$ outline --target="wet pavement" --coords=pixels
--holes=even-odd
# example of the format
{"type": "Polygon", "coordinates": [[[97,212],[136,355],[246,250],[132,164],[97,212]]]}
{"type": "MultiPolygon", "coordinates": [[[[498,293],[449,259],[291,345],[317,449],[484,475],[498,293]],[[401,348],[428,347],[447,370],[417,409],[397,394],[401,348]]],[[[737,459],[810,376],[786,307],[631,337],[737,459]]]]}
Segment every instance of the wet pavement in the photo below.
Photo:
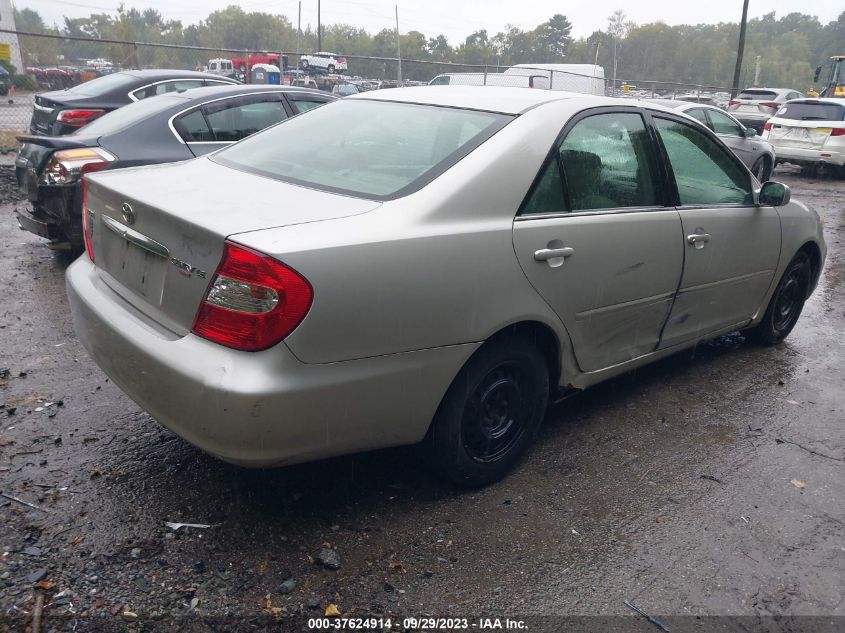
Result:
{"type": "Polygon", "coordinates": [[[787,342],[773,348],[751,347],[737,333],[591,389],[555,405],[526,463],[504,481],[479,491],[461,491],[432,478],[409,449],[390,450],[276,470],[250,471],[224,464],[198,451],[155,423],[109,381],[88,358],[73,334],[62,280],[67,258],[48,251],[40,239],[17,230],[8,167],[0,167],[0,289],[0,479],[5,497],[0,498],[0,630],[22,630],[42,600],[41,630],[172,630],[176,621],[211,631],[242,624],[259,631],[331,612],[388,616],[626,616],[624,630],[660,630],[625,605],[626,599],[668,623],[682,616],[845,616],[845,239],[845,182],[782,168],[775,174],[825,217],[829,256],[819,287],[787,342]],[[165,521],[210,525],[206,528],[167,528],[165,521]]]}

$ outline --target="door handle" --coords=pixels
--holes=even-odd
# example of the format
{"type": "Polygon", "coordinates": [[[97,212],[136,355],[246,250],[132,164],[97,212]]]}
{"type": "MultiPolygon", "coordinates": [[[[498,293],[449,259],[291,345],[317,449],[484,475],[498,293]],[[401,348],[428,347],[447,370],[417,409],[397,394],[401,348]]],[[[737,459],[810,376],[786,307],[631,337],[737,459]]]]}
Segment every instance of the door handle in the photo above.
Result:
{"type": "Polygon", "coordinates": [[[534,256],[535,261],[546,261],[557,258],[566,258],[574,254],[574,249],[570,247],[563,247],[561,248],[546,248],[535,251],[534,256]]]}
{"type": "Polygon", "coordinates": [[[691,234],[687,236],[688,243],[698,248],[703,248],[704,244],[710,241],[711,237],[709,234],[704,233],[702,234],[691,234]]]}

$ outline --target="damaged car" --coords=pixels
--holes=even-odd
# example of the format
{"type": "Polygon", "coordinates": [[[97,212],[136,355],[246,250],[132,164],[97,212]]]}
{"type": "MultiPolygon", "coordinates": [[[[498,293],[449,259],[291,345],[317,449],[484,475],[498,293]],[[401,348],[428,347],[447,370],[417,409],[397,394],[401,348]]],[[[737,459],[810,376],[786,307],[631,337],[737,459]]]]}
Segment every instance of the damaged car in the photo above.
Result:
{"type": "Polygon", "coordinates": [[[561,388],[582,389],[728,332],[743,330],[747,338],[772,346],[789,335],[818,279],[826,253],[819,216],[777,182],[760,183],[715,133],[682,114],[655,104],[562,92],[491,87],[425,86],[352,95],[289,120],[206,157],[173,165],[88,174],[85,178],[83,212],[86,252],[66,271],[69,302],[78,339],[105,373],[155,419],[198,447],[230,463],[254,467],[275,466],[417,442],[435,471],[460,485],[481,486],[501,478],[520,461],[536,435],[550,401],[561,388]]]}

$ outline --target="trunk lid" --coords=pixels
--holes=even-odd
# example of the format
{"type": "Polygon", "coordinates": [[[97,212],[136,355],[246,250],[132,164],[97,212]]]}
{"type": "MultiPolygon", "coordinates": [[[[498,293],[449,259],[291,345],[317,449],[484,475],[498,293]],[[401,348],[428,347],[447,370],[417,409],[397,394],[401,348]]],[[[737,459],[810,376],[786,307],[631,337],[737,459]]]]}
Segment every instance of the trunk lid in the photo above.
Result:
{"type": "Polygon", "coordinates": [[[829,123],[818,121],[789,121],[788,123],[780,122],[772,122],[768,140],[774,147],[791,147],[807,149],[822,149],[830,136],[834,126],[842,127],[841,122],[829,123]]]}
{"type": "Polygon", "coordinates": [[[378,207],[380,203],[301,187],[221,166],[205,158],[173,165],[156,165],[94,174],[86,179],[88,218],[96,265],[104,282],[145,315],[177,335],[187,334],[222,256],[225,239],[238,234],[293,224],[319,221],[364,213],[378,207]]]}

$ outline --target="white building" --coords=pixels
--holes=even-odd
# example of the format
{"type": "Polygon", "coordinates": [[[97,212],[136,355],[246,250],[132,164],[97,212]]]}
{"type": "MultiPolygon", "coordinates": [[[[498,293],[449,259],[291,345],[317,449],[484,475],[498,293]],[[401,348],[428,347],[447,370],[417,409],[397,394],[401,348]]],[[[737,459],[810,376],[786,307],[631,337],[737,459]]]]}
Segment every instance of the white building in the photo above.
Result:
{"type": "MultiPolygon", "coordinates": [[[[9,44],[10,50],[10,62],[20,73],[24,72],[21,55],[20,45],[16,34],[6,33],[0,32],[0,43],[9,44]]],[[[14,15],[11,4],[11,0],[0,0],[0,29],[16,30],[14,15]]]]}

